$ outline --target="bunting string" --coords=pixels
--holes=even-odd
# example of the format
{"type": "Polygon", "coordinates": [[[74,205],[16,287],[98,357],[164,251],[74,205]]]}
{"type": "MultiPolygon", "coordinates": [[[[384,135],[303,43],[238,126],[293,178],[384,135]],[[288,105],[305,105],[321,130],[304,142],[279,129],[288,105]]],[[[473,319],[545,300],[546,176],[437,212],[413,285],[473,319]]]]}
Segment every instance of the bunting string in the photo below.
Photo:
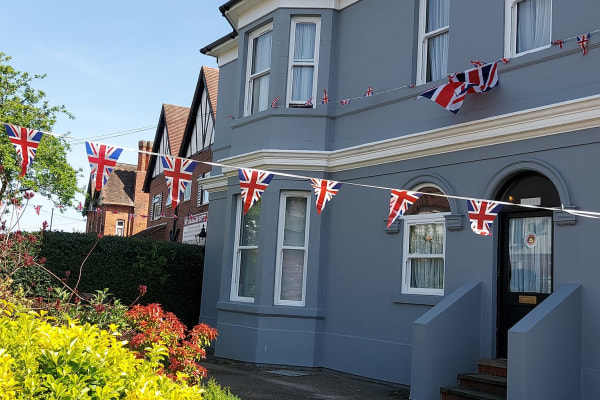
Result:
{"type": "MultiPolygon", "coordinates": [[[[447,194],[428,193],[398,188],[345,181],[339,181],[344,185],[374,189],[390,191],[393,190],[403,190],[422,195],[434,196],[443,198],[467,201],[492,202],[500,205],[509,206],[514,206],[531,209],[553,211],[562,211],[574,215],[588,218],[596,218],[600,219],[600,212],[580,210],[565,209],[564,206],[558,207],[547,207],[525,204],[518,204],[507,202],[463,196],[447,194]]],[[[196,161],[205,165],[220,167],[226,171],[238,170],[242,168],[248,171],[255,171],[258,173],[267,173],[274,176],[304,180],[310,181],[318,178],[302,175],[248,168],[244,166],[226,164],[222,163],[205,161],[196,161]]],[[[122,150],[145,154],[158,157],[173,157],[173,156],[166,154],[124,147],[117,147],[122,150]]],[[[65,136],[49,132],[42,132],[53,136],[65,137],[65,136]]],[[[174,157],[184,160],[192,160],[182,157],[174,157]]]]}

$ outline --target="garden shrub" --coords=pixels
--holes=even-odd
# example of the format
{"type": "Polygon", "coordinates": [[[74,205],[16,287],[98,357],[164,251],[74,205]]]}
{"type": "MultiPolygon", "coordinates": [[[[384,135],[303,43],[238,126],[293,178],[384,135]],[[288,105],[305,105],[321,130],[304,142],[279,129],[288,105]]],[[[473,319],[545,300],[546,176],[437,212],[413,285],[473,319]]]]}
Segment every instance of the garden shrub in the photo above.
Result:
{"type": "Polygon", "coordinates": [[[72,286],[79,281],[78,292],[83,293],[93,293],[106,288],[125,305],[132,304],[139,294],[138,289],[140,284],[147,287],[147,293],[143,299],[145,303],[160,303],[164,309],[174,313],[189,327],[195,326],[199,319],[204,253],[203,247],[198,246],[129,237],[106,236],[100,239],[94,234],[54,232],[45,232],[39,255],[47,259],[44,265],[59,277],[63,277],[69,272],[68,283],[72,286]],[[97,242],[95,249],[87,256],[97,242]]]}
{"type": "Polygon", "coordinates": [[[8,308],[0,314],[0,388],[3,399],[31,399],[35,398],[56,399],[117,399],[140,400],[161,399],[182,400],[203,399],[201,386],[192,386],[180,381],[174,381],[158,373],[163,367],[162,363],[167,354],[167,348],[155,343],[150,346],[145,359],[139,359],[118,338],[117,332],[102,330],[93,325],[71,321],[66,325],[52,325],[52,320],[42,314],[18,312],[13,314],[8,308]]]}
{"type": "Polygon", "coordinates": [[[153,344],[159,344],[167,348],[168,356],[163,361],[164,373],[173,379],[192,384],[199,384],[207,374],[207,370],[198,363],[202,359],[206,358],[205,348],[209,346],[212,341],[216,339],[217,330],[205,324],[198,324],[190,330],[172,313],[163,311],[159,304],[151,304],[146,306],[136,305],[130,308],[125,315],[131,329],[122,336],[129,341],[128,347],[138,353],[140,357],[147,357],[147,350],[153,344]]]}

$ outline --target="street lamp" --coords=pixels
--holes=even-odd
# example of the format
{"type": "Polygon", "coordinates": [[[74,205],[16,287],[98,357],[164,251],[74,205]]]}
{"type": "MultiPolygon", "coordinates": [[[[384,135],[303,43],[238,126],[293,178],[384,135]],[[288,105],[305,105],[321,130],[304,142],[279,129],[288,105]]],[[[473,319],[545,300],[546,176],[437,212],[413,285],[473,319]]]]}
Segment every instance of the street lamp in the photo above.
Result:
{"type": "Polygon", "coordinates": [[[204,226],[200,229],[202,230],[195,236],[196,242],[197,245],[201,246],[205,246],[206,240],[206,230],[204,226]]]}

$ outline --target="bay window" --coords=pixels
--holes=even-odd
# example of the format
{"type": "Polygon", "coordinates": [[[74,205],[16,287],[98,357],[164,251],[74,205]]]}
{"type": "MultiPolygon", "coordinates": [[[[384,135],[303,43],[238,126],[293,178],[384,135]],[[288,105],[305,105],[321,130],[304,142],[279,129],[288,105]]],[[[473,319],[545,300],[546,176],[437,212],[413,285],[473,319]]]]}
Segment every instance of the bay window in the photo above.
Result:
{"type": "Polygon", "coordinates": [[[447,76],[448,70],[449,25],[450,0],[420,0],[419,17],[419,40],[417,64],[417,84],[422,84],[427,82],[439,80],[447,76]]]}
{"type": "Polygon", "coordinates": [[[293,17],[291,24],[288,81],[288,103],[289,107],[313,107],[316,103],[315,99],[317,76],[320,32],[320,19],[316,17],[293,17]],[[314,98],[311,106],[304,105],[310,98],[314,98]]]}
{"type": "Polygon", "coordinates": [[[249,36],[248,61],[247,68],[247,78],[245,115],[249,115],[267,109],[269,104],[269,90],[271,59],[272,41],[272,25],[270,24],[252,32],[249,36]]]}
{"type": "Polygon", "coordinates": [[[279,213],[280,219],[278,230],[275,290],[275,304],[282,305],[304,306],[305,300],[307,268],[308,230],[310,194],[302,192],[285,192],[281,197],[279,213]]]}
{"type": "Polygon", "coordinates": [[[533,50],[550,47],[551,37],[552,0],[506,0],[505,23],[505,57],[513,57],[533,50]]]}
{"type": "Polygon", "coordinates": [[[234,263],[232,271],[231,301],[254,302],[255,291],[256,287],[256,279],[259,239],[261,204],[260,198],[244,216],[241,196],[238,196],[237,209],[236,234],[234,248],[234,263]]]}

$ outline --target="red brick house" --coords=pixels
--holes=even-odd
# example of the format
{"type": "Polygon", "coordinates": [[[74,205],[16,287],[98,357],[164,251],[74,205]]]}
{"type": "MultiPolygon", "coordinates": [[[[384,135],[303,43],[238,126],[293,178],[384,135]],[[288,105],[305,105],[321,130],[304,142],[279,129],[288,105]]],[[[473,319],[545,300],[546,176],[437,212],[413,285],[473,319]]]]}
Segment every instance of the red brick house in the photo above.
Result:
{"type": "Polygon", "coordinates": [[[188,187],[178,207],[179,216],[182,217],[179,226],[181,230],[180,242],[192,244],[196,243],[196,237],[204,229],[203,234],[206,234],[206,227],[209,205],[208,192],[203,189],[203,181],[210,176],[211,165],[202,163],[212,161],[212,146],[215,136],[215,122],[217,105],[219,69],[203,66],[200,73],[193,99],[189,116],[184,133],[178,156],[200,161],[196,166],[191,183],[188,187]]]}
{"type": "Polygon", "coordinates": [[[86,233],[100,233],[106,235],[130,236],[146,229],[147,220],[141,216],[146,213],[148,206],[148,194],[143,192],[142,188],[149,160],[149,155],[145,153],[152,150],[153,142],[139,141],[138,145],[139,151],[137,165],[117,163],[108,180],[100,192],[95,192],[92,185],[88,183],[87,197],[85,205],[87,221],[86,226],[86,233]]]}
{"type": "Polygon", "coordinates": [[[164,241],[177,241],[177,226],[178,220],[173,217],[174,213],[171,204],[162,165],[157,154],[174,156],[178,155],[190,108],[163,103],[157,127],[152,153],[150,157],[142,189],[149,197],[148,207],[146,211],[147,217],[147,229],[137,235],[164,241]]]}

